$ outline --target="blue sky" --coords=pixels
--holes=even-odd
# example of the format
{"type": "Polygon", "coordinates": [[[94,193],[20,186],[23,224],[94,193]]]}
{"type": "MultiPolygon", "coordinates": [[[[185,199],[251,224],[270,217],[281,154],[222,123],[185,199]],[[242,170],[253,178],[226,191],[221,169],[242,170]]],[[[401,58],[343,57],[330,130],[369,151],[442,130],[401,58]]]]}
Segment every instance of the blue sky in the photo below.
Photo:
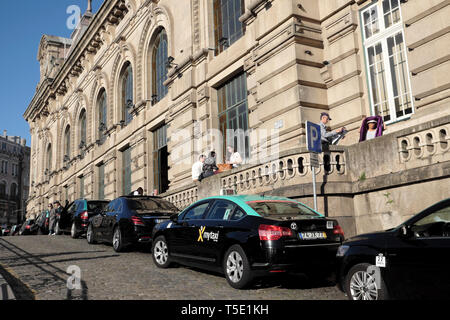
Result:
{"type": "MultiPolygon", "coordinates": [[[[34,94],[39,80],[39,63],[37,59],[38,48],[42,35],[46,34],[65,37],[70,37],[72,31],[66,26],[71,14],[66,11],[72,5],[78,6],[83,14],[86,11],[88,0],[2,0],[2,11],[0,21],[0,37],[2,44],[0,51],[1,76],[0,81],[0,134],[7,129],[9,135],[18,135],[27,139],[27,145],[30,145],[29,125],[22,117],[34,94]]],[[[93,0],[93,8],[94,14],[102,4],[103,0],[93,0]]]]}

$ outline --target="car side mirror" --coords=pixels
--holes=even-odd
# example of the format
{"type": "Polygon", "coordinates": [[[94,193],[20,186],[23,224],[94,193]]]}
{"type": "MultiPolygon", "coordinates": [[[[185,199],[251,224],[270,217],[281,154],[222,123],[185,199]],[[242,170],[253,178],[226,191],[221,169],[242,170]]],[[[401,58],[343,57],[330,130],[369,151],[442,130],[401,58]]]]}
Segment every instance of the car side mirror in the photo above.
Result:
{"type": "Polygon", "coordinates": [[[178,223],[178,214],[174,214],[170,216],[170,220],[175,223],[178,223]]]}

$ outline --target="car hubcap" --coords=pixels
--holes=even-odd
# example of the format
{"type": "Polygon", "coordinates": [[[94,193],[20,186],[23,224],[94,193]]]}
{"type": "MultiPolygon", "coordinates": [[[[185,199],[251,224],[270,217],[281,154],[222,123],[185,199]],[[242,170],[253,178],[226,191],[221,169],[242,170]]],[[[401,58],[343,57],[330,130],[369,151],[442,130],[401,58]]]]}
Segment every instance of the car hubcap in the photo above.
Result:
{"type": "Polygon", "coordinates": [[[231,281],[235,283],[240,281],[242,277],[243,273],[243,260],[241,256],[238,252],[234,251],[229,254],[227,261],[227,265],[226,269],[228,277],[231,281]]]}
{"type": "Polygon", "coordinates": [[[119,229],[116,229],[115,233],[114,234],[113,244],[116,249],[119,247],[120,241],[120,233],[119,229]]]}
{"type": "Polygon", "coordinates": [[[162,265],[166,263],[168,258],[168,249],[166,243],[163,241],[158,241],[155,246],[154,251],[154,255],[156,260],[158,264],[162,265]]]}
{"type": "Polygon", "coordinates": [[[363,271],[359,271],[354,274],[351,279],[350,284],[350,291],[351,295],[354,300],[378,300],[378,290],[375,279],[373,276],[363,271]]]}

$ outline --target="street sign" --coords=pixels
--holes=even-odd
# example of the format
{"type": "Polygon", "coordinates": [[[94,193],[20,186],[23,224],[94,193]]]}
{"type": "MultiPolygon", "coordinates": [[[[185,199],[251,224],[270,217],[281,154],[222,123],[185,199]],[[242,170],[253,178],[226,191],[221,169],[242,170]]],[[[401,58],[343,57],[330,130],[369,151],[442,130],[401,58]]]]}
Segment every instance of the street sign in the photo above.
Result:
{"type": "Polygon", "coordinates": [[[319,160],[318,153],[310,152],[310,166],[314,168],[319,168],[320,166],[319,160]]]}
{"type": "Polygon", "coordinates": [[[322,151],[321,138],[320,125],[318,125],[308,121],[306,121],[306,135],[307,147],[308,151],[316,153],[321,153],[322,151]]]}

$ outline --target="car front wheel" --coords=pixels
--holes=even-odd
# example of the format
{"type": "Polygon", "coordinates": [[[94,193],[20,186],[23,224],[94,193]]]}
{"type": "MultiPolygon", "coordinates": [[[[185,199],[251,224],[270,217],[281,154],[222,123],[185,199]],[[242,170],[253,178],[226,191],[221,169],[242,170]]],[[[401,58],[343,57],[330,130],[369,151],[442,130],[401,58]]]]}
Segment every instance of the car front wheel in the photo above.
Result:
{"type": "Polygon", "coordinates": [[[250,284],[253,279],[252,271],[250,270],[250,266],[246,255],[243,249],[238,245],[232,245],[228,250],[225,255],[223,265],[225,276],[228,282],[233,288],[240,289],[246,288],[250,284]]]}
{"type": "Polygon", "coordinates": [[[386,286],[380,272],[377,272],[375,267],[368,263],[361,263],[352,267],[349,271],[345,279],[345,290],[347,295],[350,300],[385,300],[389,298],[386,286]]]}
{"type": "Polygon", "coordinates": [[[169,256],[169,249],[166,240],[164,236],[160,236],[158,237],[157,237],[153,244],[152,252],[153,260],[157,267],[162,268],[168,268],[171,264],[169,256]]]}

